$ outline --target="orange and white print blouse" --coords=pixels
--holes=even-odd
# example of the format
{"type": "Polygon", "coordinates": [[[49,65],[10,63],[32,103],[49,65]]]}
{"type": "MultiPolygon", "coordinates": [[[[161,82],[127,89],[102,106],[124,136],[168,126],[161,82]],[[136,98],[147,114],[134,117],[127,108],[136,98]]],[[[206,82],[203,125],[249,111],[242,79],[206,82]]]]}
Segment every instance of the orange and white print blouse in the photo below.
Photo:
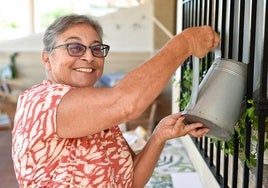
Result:
{"type": "Polygon", "coordinates": [[[35,86],[21,94],[18,100],[17,112],[16,113],[14,127],[12,131],[12,156],[14,164],[15,173],[20,187],[41,187],[58,188],[62,187],[113,188],[127,188],[132,186],[133,172],[133,164],[130,151],[117,125],[107,131],[103,131],[86,137],[64,139],[59,137],[56,132],[56,113],[58,105],[63,97],[72,87],[60,84],[53,84],[47,80],[40,84],[35,86]]]}

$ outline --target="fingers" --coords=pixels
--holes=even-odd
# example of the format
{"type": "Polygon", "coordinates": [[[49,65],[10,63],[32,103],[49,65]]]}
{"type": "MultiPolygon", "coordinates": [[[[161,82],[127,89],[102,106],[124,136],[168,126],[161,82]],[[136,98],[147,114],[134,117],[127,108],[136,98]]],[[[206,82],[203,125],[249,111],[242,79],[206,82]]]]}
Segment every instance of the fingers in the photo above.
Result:
{"type": "Polygon", "coordinates": [[[194,131],[198,129],[201,129],[203,126],[203,124],[199,123],[191,123],[193,124],[189,124],[185,125],[184,123],[184,129],[187,134],[190,132],[194,131]]]}
{"type": "Polygon", "coordinates": [[[174,125],[181,116],[181,112],[177,112],[179,113],[175,113],[168,116],[164,118],[160,121],[160,124],[173,125],[174,125]]]}
{"type": "Polygon", "coordinates": [[[205,127],[202,123],[197,123],[187,124],[187,126],[184,122],[185,118],[181,113],[177,113],[168,116],[160,121],[154,131],[154,134],[157,134],[159,139],[165,141],[174,138],[184,136],[188,134],[195,137],[199,137],[203,136],[210,131],[209,130],[209,129],[205,127]]]}
{"type": "Polygon", "coordinates": [[[181,116],[181,112],[177,112],[177,113],[172,114],[169,116],[175,119],[179,119],[181,116]]]}
{"type": "Polygon", "coordinates": [[[190,47],[191,53],[193,55],[200,58],[204,57],[209,51],[213,50],[219,46],[220,38],[218,34],[209,26],[201,26],[199,27],[194,27],[186,29],[182,32],[182,35],[186,38],[188,42],[188,46],[190,47]]]}
{"type": "Polygon", "coordinates": [[[215,31],[214,33],[215,37],[214,38],[213,49],[215,49],[219,46],[220,42],[220,37],[215,31]]]}
{"type": "Polygon", "coordinates": [[[208,26],[200,26],[203,27],[208,30],[209,30],[208,33],[209,33],[206,40],[208,41],[208,47],[210,42],[211,45],[210,47],[212,48],[209,50],[212,50],[218,47],[220,42],[220,37],[217,33],[217,32],[212,29],[212,27],[208,26]]]}
{"type": "Polygon", "coordinates": [[[205,133],[206,135],[209,131],[209,128],[203,127],[202,128],[196,129],[193,130],[188,132],[189,135],[195,137],[201,137],[205,136],[205,133]]]}
{"type": "Polygon", "coordinates": [[[183,117],[178,121],[183,121],[180,123],[182,123],[184,135],[188,134],[194,137],[201,137],[208,133],[209,132],[209,128],[205,127],[202,123],[194,123],[185,125],[183,122],[184,121],[184,117],[183,117]]]}

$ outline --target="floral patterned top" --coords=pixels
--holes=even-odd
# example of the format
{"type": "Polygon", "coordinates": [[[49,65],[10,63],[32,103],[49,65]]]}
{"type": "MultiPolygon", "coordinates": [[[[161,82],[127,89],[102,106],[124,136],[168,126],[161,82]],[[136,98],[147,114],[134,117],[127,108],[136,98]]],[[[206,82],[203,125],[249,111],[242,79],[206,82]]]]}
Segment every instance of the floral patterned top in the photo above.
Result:
{"type": "Polygon", "coordinates": [[[42,83],[31,88],[22,93],[19,98],[15,119],[14,128],[12,131],[12,156],[14,164],[15,173],[20,187],[58,187],[92,187],[111,188],[115,187],[122,188],[132,187],[133,171],[133,163],[129,149],[118,126],[114,126],[107,131],[103,131],[86,137],[76,138],[60,138],[56,132],[56,115],[57,107],[64,95],[73,88],[62,84],[53,84],[47,80],[42,83]]]}

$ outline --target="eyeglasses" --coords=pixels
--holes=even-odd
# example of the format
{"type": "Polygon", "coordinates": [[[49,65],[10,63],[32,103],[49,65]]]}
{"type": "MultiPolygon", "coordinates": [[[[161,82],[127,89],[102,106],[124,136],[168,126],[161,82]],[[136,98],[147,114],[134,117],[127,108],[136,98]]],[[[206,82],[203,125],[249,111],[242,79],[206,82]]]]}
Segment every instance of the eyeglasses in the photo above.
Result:
{"type": "Polygon", "coordinates": [[[87,48],[89,48],[90,49],[93,56],[95,57],[102,58],[107,56],[110,48],[110,46],[105,44],[98,44],[91,46],[86,46],[82,44],[78,43],[65,43],[51,48],[50,52],[51,52],[55,49],[64,46],[66,47],[69,55],[73,57],[79,57],[83,56],[86,52],[87,48]]]}

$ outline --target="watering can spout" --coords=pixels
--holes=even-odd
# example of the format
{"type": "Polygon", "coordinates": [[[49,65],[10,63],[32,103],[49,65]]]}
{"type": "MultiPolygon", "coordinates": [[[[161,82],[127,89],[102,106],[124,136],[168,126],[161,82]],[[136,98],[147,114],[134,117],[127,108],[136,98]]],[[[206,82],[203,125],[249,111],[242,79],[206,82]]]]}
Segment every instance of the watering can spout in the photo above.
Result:
{"type": "Polygon", "coordinates": [[[246,85],[246,64],[233,60],[220,58],[220,50],[216,50],[214,54],[215,58],[212,64],[204,78],[199,85],[199,59],[193,56],[193,78],[191,99],[183,112],[186,123],[200,122],[211,129],[206,136],[226,141],[230,139],[234,131],[234,127],[239,118],[243,100],[245,95],[246,85]]]}

